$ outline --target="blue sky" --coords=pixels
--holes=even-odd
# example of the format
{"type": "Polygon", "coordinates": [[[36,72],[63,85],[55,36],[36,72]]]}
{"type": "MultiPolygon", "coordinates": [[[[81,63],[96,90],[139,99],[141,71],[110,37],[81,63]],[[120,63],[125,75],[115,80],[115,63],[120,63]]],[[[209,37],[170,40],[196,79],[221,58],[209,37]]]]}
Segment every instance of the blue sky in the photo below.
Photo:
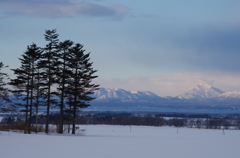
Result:
{"type": "Polygon", "coordinates": [[[87,52],[91,52],[91,59],[94,63],[94,68],[98,70],[99,79],[96,82],[107,88],[121,88],[129,90],[147,90],[152,91],[162,96],[170,95],[174,96],[183,93],[188,89],[200,83],[207,83],[217,87],[225,91],[231,91],[240,90],[240,61],[240,1],[236,0],[163,0],[150,0],[146,1],[132,0],[48,0],[0,0],[0,51],[1,61],[13,68],[19,67],[20,63],[18,59],[25,50],[27,46],[33,42],[42,47],[46,44],[43,34],[45,30],[56,28],[60,36],[59,37],[61,41],[69,39],[75,42],[82,43],[87,52]]]}

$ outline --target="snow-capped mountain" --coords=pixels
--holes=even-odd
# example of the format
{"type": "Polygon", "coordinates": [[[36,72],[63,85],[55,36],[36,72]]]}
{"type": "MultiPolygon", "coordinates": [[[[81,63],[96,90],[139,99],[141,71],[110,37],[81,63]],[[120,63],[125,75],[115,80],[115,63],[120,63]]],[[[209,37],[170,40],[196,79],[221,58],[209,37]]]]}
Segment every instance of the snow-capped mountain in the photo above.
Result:
{"type": "Polygon", "coordinates": [[[94,93],[93,96],[95,98],[88,109],[94,111],[150,111],[154,112],[158,111],[165,112],[201,112],[211,112],[215,113],[216,111],[226,113],[224,112],[229,112],[236,113],[240,112],[240,108],[239,104],[240,98],[240,92],[229,92],[225,93],[221,90],[210,85],[205,84],[201,84],[189,90],[185,93],[176,97],[172,97],[168,96],[163,98],[149,91],[129,91],[122,89],[101,88],[94,93]]]}
{"type": "Polygon", "coordinates": [[[185,93],[181,95],[177,96],[180,99],[203,99],[216,97],[224,93],[223,91],[210,85],[206,84],[200,84],[195,87],[191,89],[190,89],[185,93]]]}
{"type": "Polygon", "coordinates": [[[240,99],[240,91],[235,91],[231,92],[228,92],[221,94],[218,96],[216,97],[221,98],[227,98],[231,99],[229,98],[236,99],[240,99]]]}
{"type": "Polygon", "coordinates": [[[95,92],[93,96],[97,99],[94,99],[98,101],[105,100],[139,100],[146,100],[161,99],[161,97],[160,97],[154,93],[149,91],[128,91],[121,89],[102,88],[101,88],[95,92]]]}

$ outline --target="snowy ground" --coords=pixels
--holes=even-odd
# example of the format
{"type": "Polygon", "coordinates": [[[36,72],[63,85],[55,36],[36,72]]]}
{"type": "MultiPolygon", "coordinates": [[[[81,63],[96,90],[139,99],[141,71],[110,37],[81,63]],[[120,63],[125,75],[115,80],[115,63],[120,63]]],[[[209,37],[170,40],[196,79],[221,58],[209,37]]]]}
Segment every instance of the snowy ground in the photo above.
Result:
{"type": "Polygon", "coordinates": [[[86,136],[72,135],[63,135],[51,134],[47,135],[43,134],[37,134],[25,135],[20,133],[6,132],[0,132],[0,157],[3,158],[76,158],[80,157],[85,158],[238,158],[240,154],[239,146],[240,138],[240,130],[225,130],[225,135],[223,135],[222,130],[193,129],[187,128],[179,128],[177,133],[177,128],[169,127],[157,127],[131,126],[118,126],[96,125],[82,125],[81,128],[87,130],[86,136]]]}

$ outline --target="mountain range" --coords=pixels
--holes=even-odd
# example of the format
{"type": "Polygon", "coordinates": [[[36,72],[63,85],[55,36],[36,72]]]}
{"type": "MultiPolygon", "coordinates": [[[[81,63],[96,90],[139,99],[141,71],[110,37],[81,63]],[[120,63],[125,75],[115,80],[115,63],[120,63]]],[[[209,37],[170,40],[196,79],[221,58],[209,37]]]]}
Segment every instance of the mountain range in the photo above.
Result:
{"type": "Polygon", "coordinates": [[[92,95],[96,98],[91,104],[93,105],[88,108],[94,110],[124,110],[129,109],[127,110],[132,110],[145,111],[143,110],[152,111],[166,111],[168,108],[168,111],[174,110],[175,111],[183,110],[186,111],[192,110],[199,113],[199,110],[203,110],[205,112],[209,112],[209,110],[215,111],[221,109],[223,113],[224,111],[231,112],[240,112],[240,91],[226,92],[207,84],[200,84],[195,87],[190,89],[186,93],[173,97],[161,97],[154,93],[149,91],[129,91],[122,89],[101,88],[92,95]]]}
{"type": "MultiPolygon", "coordinates": [[[[101,88],[91,95],[96,99],[90,102],[91,106],[83,110],[90,111],[140,111],[163,112],[179,112],[204,113],[240,113],[240,91],[227,92],[223,92],[223,91],[210,85],[204,84],[200,84],[195,87],[188,90],[187,92],[177,96],[171,97],[162,97],[152,92],[148,91],[128,91],[123,89],[101,88]]],[[[22,100],[17,99],[13,99],[14,103],[23,102],[22,100]]],[[[44,106],[39,109],[45,110],[45,106],[44,106]]],[[[52,107],[53,109],[56,107],[52,107]]]]}
{"type": "Polygon", "coordinates": [[[152,100],[161,99],[161,97],[152,92],[148,91],[127,91],[123,89],[117,89],[105,88],[101,88],[95,92],[93,96],[95,97],[97,101],[103,101],[116,100],[129,101],[146,100],[152,100]]]}
{"type": "Polygon", "coordinates": [[[195,87],[188,90],[187,92],[177,96],[173,97],[167,96],[169,97],[161,97],[154,93],[149,91],[129,91],[122,89],[101,88],[95,92],[93,96],[97,99],[94,100],[101,101],[120,100],[125,101],[154,100],[174,99],[175,101],[176,99],[183,100],[197,100],[210,99],[208,98],[215,99],[240,99],[240,91],[226,92],[207,84],[200,84],[195,87]]]}

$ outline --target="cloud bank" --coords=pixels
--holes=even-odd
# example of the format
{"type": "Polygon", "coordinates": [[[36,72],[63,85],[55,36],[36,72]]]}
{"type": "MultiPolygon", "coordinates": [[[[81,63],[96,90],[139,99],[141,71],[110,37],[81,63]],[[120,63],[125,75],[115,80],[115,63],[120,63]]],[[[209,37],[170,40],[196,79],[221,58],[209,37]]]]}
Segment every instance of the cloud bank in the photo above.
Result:
{"type": "Polygon", "coordinates": [[[122,16],[130,12],[129,8],[123,5],[119,5],[105,6],[88,2],[84,1],[68,0],[20,0],[22,1],[16,0],[3,0],[1,1],[0,2],[0,9],[2,10],[6,17],[22,16],[26,16],[42,18],[53,18],[72,17],[82,15],[94,17],[117,17],[122,16]]]}
{"type": "MultiPolygon", "coordinates": [[[[240,37],[240,29],[236,27],[221,28],[216,26],[205,28],[204,27],[198,28],[193,28],[186,30],[185,28],[179,31],[173,30],[173,33],[165,33],[162,31],[156,31],[156,28],[148,31],[152,34],[145,36],[147,40],[144,40],[149,43],[144,43],[148,46],[147,50],[144,46],[133,48],[129,57],[132,61],[134,63],[141,66],[148,67],[152,69],[160,71],[168,69],[173,69],[181,71],[191,71],[195,70],[200,71],[215,71],[236,72],[240,73],[240,61],[239,63],[240,55],[240,43],[239,45],[240,37]],[[144,53],[139,54],[140,51],[144,53]]],[[[137,35],[136,39],[140,39],[141,35],[137,35]]]]}

